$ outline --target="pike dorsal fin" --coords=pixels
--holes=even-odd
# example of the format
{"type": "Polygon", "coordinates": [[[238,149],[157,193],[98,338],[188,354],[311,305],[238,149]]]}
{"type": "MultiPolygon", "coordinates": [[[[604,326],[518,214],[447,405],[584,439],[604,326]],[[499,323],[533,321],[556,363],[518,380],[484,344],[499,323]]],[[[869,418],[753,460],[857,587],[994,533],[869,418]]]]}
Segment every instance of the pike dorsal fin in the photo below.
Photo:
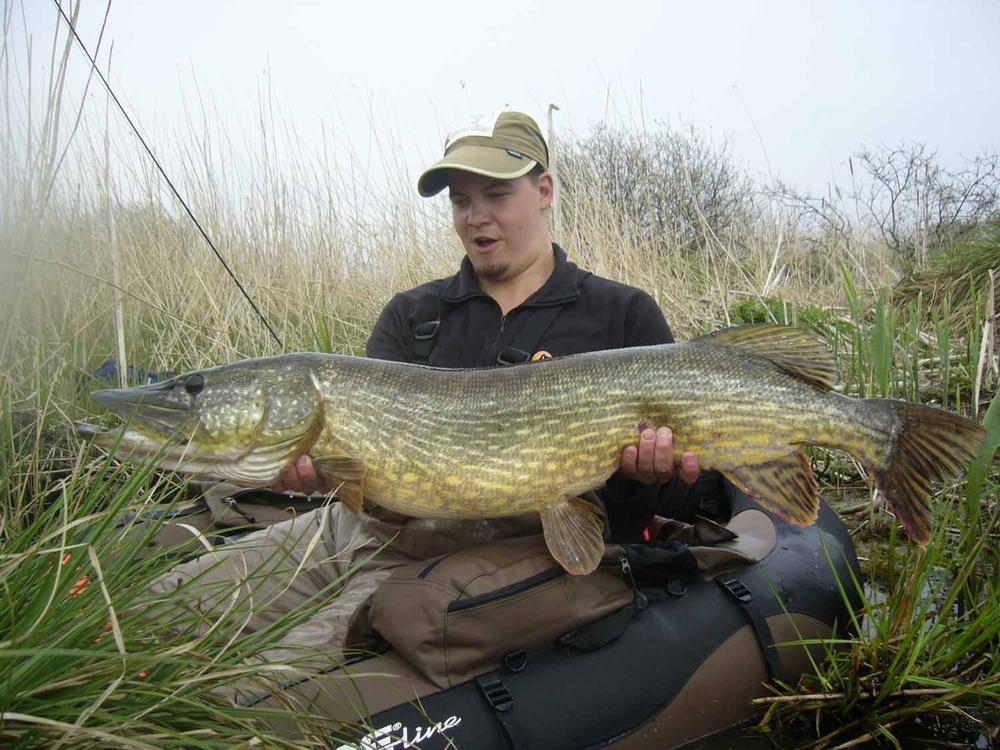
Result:
{"type": "Polygon", "coordinates": [[[756,355],[768,360],[790,376],[822,388],[830,389],[836,384],[838,377],[835,361],[827,345],[805,329],[788,326],[768,324],[753,324],[722,329],[690,340],[705,344],[730,346],[756,355]]]}

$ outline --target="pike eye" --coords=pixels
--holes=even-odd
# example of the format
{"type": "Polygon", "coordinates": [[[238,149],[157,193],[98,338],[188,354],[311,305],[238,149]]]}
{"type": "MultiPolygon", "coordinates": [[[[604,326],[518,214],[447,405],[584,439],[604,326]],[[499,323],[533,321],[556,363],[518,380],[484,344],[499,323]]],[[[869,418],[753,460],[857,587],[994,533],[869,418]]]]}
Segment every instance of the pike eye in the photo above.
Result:
{"type": "Polygon", "coordinates": [[[194,374],[184,379],[184,387],[187,393],[191,395],[195,395],[201,392],[204,387],[204,377],[200,374],[194,374]]]}

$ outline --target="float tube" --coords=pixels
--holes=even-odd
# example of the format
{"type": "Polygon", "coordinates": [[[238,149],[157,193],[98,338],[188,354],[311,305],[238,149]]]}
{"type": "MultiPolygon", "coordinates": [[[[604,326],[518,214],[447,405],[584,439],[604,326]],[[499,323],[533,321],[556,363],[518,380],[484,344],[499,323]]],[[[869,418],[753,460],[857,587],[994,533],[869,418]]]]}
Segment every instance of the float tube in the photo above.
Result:
{"type": "MultiPolygon", "coordinates": [[[[852,542],[837,514],[823,502],[816,525],[799,529],[766,513],[726,481],[731,517],[725,525],[755,550],[753,565],[673,588],[672,595],[653,597],[612,642],[587,652],[557,642],[446,690],[435,686],[392,651],[357,659],[282,687],[281,694],[263,694],[239,702],[262,709],[288,708],[290,698],[297,710],[325,717],[343,728],[324,740],[336,750],[441,750],[448,748],[491,750],[612,748],[626,750],[675,748],[746,721],[760,712],[749,701],[769,694],[768,681],[779,678],[793,685],[823,649],[789,642],[848,633],[851,621],[848,605],[856,611],[860,606],[851,577],[861,578],[852,542]]],[[[303,728],[260,712],[279,731],[301,736],[303,728]]]]}

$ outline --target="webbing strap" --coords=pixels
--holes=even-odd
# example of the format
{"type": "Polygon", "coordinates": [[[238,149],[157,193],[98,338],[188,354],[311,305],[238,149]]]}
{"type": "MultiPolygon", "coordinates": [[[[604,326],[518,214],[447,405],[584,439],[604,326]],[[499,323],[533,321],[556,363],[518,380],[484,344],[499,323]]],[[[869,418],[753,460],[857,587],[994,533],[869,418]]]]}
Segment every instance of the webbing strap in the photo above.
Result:
{"type": "Polygon", "coordinates": [[[508,689],[499,676],[492,674],[477,676],[475,680],[481,694],[492,709],[497,720],[503,730],[509,750],[530,750],[530,744],[526,735],[513,714],[514,701],[508,689]]]}
{"type": "Polygon", "coordinates": [[[755,601],[751,591],[742,581],[735,577],[729,578],[720,577],[715,579],[722,589],[727,593],[739,604],[749,620],[761,649],[770,681],[774,683],[781,681],[787,683],[787,678],[770,630],[764,615],[755,601]]]}
{"type": "Polygon", "coordinates": [[[438,299],[438,314],[436,319],[419,323],[414,327],[413,360],[419,364],[428,364],[430,355],[436,342],[441,323],[447,312],[449,305],[439,294],[438,299]]]}

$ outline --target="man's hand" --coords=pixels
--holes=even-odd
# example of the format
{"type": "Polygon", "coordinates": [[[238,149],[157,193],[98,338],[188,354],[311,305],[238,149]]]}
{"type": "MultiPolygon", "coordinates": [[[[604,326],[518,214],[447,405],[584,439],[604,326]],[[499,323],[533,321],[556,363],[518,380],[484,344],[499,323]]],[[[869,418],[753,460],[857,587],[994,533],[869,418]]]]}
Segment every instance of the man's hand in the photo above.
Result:
{"type": "Polygon", "coordinates": [[[641,430],[638,445],[627,446],[623,452],[620,464],[620,471],[627,478],[646,484],[661,483],[666,481],[679,469],[678,476],[685,484],[693,485],[701,472],[697,456],[691,451],[686,452],[676,460],[674,453],[672,431],[666,427],[661,427],[656,430],[646,427],[641,430]]]}
{"type": "Polygon", "coordinates": [[[307,495],[314,494],[326,494],[335,489],[317,473],[309,456],[304,454],[294,462],[281,471],[277,482],[271,489],[276,493],[295,492],[307,495]]]}

